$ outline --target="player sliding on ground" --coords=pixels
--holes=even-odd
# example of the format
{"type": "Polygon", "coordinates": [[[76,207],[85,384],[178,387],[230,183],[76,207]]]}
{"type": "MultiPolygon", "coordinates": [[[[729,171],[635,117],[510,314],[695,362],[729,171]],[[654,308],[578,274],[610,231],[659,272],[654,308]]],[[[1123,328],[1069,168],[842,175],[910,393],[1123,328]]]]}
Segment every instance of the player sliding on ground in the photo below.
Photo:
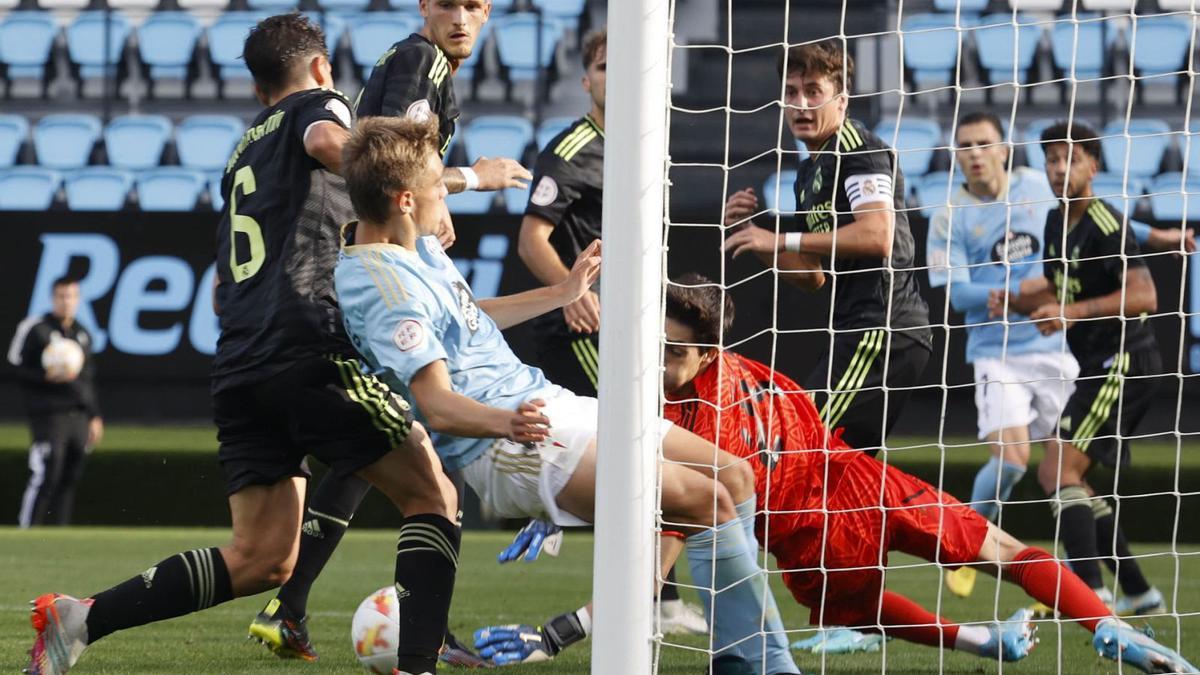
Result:
{"type": "MultiPolygon", "coordinates": [[[[335,284],[348,331],[359,351],[384,381],[411,396],[420,418],[436,435],[435,446],[447,471],[461,471],[489,516],[545,518],[561,525],[584,525],[592,521],[595,495],[597,400],[576,395],[546,380],[540,370],[519,362],[499,331],[579,299],[599,273],[599,241],[582,251],[565,282],[515,295],[476,302],[467,283],[434,237],[445,194],[435,126],[414,120],[376,117],[361,121],[346,146],[344,167],[349,194],[360,220],[345,227],[343,251],[335,272],[335,284]]],[[[686,542],[694,576],[702,586],[730,587],[728,612],[718,613],[714,631],[719,644],[733,644],[753,635],[738,647],[767,674],[797,673],[762,569],[756,561],[757,544],[746,537],[754,506],[753,474],[745,463],[692,434],[663,421],[663,453],[696,469],[673,463],[663,464],[663,515],[692,534],[686,542]]],[[[591,632],[589,607],[559,617],[539,632],[536,646],[510,661],[543,661],[591,632]]],[[[681,549],[679,540],[664,540],[664,559],[668,569],[681,549]]]]}
{"type": "MultiPolygon", "coordinates": [[[[758,362],[714,347],[733,321],[733,302],[718,287],[699,275],[687,275],[667,287],[664,389],[668,397],[667,418],[734,453],[752,459],[758,499],[757,532],[785,571],[782,578],[797,600],[811,609],[810,623],[822,626],[850,626],[936,647],[962,650],[992,659],[1022,660],[1035,645],[1030,610],[1020,610],[1008,620],[987,626],[956,624],[933,614],[903,595],[884,590],[883,579],[889,551],[898,550],[949,566],[981,562],[981,570],[998,573],[1094,633],[1093,643],[1100,654],[1148,672],[1199,672],[1181,656],[1117,619],[1086,584],[1044,550],[1026,546],[937,488],[850,447],[826,430],[812,401],[798,384],[758,362]]],[[[492,630],[484,628],[481,655],[514,648],[517,643],[486,640],[492,630]]]]}

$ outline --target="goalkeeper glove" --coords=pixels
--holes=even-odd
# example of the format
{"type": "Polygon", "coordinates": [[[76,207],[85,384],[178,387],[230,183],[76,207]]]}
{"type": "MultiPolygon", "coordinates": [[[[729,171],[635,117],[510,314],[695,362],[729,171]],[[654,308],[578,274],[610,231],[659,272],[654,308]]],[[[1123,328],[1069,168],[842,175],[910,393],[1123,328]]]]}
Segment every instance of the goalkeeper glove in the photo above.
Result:
{"type": "Polygon", "coordinates": [[[516,560],[523,557],[526,562],[531,562],[537,559],[543,550],[551,556],[557,556],[563,539],[562,528],[550,522],[535,519],[531,521],[517,533],[512,543],[501,552],[498,557],[498,562],[502,564],[516,560]]]}
{"type": "Polygon", "coordinates": [[[830,628],[821,631],[809,638],[791,643],[791,649],[810,652],[816,654],[822,653],[833,654],[845,654],[863,652],[878,652],[883,639],[882,635],[871,633],[865,633],[846,628],[830,628]]]}
{"type": "Polygon", "coordinates": [[[475,632],[475,647],[480,650],[479,655],[498,666],[546,661],[550,660],[566,647],[587,637],[588,633],[576,612],[568,612],[552,619],[543,626],[538,627],[524,624],[515,624],[484,627],[475,632]]]}

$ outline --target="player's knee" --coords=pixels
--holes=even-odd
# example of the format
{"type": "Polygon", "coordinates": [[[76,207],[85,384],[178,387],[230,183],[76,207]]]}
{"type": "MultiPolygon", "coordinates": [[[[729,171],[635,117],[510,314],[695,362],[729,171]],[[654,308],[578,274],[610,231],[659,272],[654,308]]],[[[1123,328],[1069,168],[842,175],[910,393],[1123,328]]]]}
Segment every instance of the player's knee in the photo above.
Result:
{"type": "Polygon", "coordinates": [[[1039,464],[1037,475],[1038,481],[1044,493],[1048,495],[1052,494],[1058,490],[1059,482],[1059,468],[1056,463],[1048,461],[1044,461],[1039,464]]]}
{"type": "Polygon", "coordinates": [[[754,497],[754,474],[747,462],[739,461],[720,468],[717,476],[719,481],[725,487],[734,503],[740,503],[754,497]]]}

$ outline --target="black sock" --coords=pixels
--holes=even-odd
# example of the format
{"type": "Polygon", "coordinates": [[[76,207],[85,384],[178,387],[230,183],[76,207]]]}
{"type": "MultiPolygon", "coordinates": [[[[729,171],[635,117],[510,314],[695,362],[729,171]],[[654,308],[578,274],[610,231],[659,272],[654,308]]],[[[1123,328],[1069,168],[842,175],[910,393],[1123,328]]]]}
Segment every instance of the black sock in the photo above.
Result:
{"type": "Polygon", "coordinates": [[[94,603],[87,616],[88,642],[93,643],[113,632],[191,613],[231,600],[233,596],[229,574],[219,548],[205,548],[180,553],[162,561],[138,575],[94,596],[94,603]]]}
{"type": "Polygon", "coordinates": [[[680,598],[677,586],[676,576],[674,567],[672,567],[669,572],[660,591],[659,597],[660,601],[672,601],[680,598]]]}
{"type": "Polygon", "coordinates": [[[1104,587],[1098,559],[1099,553],[1097,548],[1096,527],[1091,506],[1087,501],[1065,504],[1061,511],[1061,522],[1060,531],[1071,569],[1091,588],[1096,589],[1104,587]]]}
{"type": "Polygon", "coordinates": [[[400,619],[397,668],[402,672],[416,673],[435,672],[439,650],[446,632],[461,539],[461,528],[440,515],[422,514],[405,518],[402,522],[397,548],[395,581],[400,619]]]}
{"type": "Polygon", "coordinates": [[[1133,558],[1123,531],[1116,523],[1115,514],[1109,511],[1106,515],[1095,518],[1096,533],[1099,553],[1103,556],[1104,563],[1117,577],[1121,588],[1125,595],[1139,595],[1151,589],[1150,585],[1144,576],[1137,561],[1133,558]]]}
{"type": "Polygon", "coordinates": [[[298,557],[292,576],[280,589],[276,596],[295,618],[303,618],[307,613],[307,600],[313,584],[331,557],[347,529],[352,517],[371,487],[368,482],[354,475],[339,476],[330,472],[319,484],[310,499],[301,528],[301,539],[298,557]]]}

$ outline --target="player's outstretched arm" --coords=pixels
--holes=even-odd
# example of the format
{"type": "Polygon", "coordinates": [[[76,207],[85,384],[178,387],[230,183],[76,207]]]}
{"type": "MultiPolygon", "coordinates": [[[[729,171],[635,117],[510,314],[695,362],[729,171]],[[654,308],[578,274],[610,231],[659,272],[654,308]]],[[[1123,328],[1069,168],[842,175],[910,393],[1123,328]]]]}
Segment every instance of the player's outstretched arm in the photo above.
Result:
{"type": "MultiPolygon", "coordinates": [[[[562,262],[549,239],[556,225],[545,217],[532,213],[526,213],[522,221],[518,243],[518,253],[525,265],[540,282],[547,286],[560,283],[569,276],[570,271],[562,262]]],[[[564,320],[570,330],[582,333],[593,333],[599,330],[600,311],[598,294],[594,291],[589,291],[575,301],[563,306],[564,320]]]]}
{"type": "Polygon", "coordinates": [[[449,193],[459,193],[467,190],[492,191],[509,188],[526,188],[533,175],[516,161],[510,159],[481,157],[466,171],[460,167],[447,167],[443,172],[443,183],[449,193]]]}
{"type": "Polygon", "coordinates": [[[413,377],[409,386],[415,403],[422,413],[430,430],[455,436],[485,438],[505,438],[518,443],[535,443],[543,441],[547,436],[549,421],[540,411],[542,401],[531,401],[523,403],[514,411],[485,405],[454,391],[445,361],[437,360],[421,368],[413,377]]]}
{"type": "Polygon", "coordinates": [[[558,284],[511,295],[479,301],[479,305],[502,330],[563,306],[577,300],[589,290],[599,276],[601,256],[601,240],[595,240],[578,257],[568,277],[558,284]]]}

